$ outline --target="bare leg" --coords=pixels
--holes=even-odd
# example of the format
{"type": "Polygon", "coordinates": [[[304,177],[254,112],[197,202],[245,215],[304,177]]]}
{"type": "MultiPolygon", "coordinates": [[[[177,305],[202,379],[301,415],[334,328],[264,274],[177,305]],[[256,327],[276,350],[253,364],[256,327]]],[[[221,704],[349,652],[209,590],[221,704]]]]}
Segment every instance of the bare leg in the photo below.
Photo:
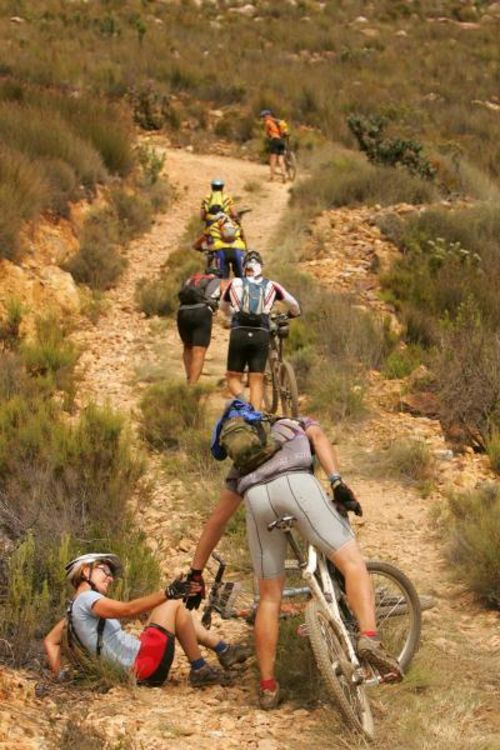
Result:
{"type": "Polygon", "coordinates": [[[169,631],[174,633],[187,657],[191,662],[202,657],[198,643],[191,613],[187,610],[181,601],[177,600],[168,600],[151,611],[147,624],[157,624],[169,631]]]}
{"type": "Polygon", "coordinates": [[[270,181],[273,181],[274,179],[275,172],[277,160],[277,155],[275,154],[270,154],[270,181]]]}
{"type": "Polygon", "coordinates": [[[269,579],[259,579],[259,586],[260,599],[257,610],[254,630],[255,636],[255,646],[261,680],[266,680],[274,678],[276,653],[279,631],[279,618],[280,606],[284,582],[284,575],[269,579]]]}
{"type": "Polygon", "coordinates": [[[357,619],[361,631],[376,630],[376,624],[374,594],[370,577],[356,541],[352,540],[346,544],[338,551],[329,557],[345,577],[347,598],[350,605],[357,619]]]}
{"type": "Polygon", "coordinates": [[[277,160],[279,168],[280,168],[283,180],[283,182],[286,182],[286,171],[285,166],[284,155],[281,154],[277,156],[277,160]]]}
{"type": "Polygon", "coordinates": [[[233,396],[237,397],[241,395],[244,389],[242,381],[243,379],[243,373],[228,371],[226,374],[227,384],[228,388],[233,396]]]}
{"type": "Polygon", "coordinates": [[[208,648],[213,650],[220,641],[221,640],[219,636],[203,627],[200,621],[194,616],[192,617],[193,623],[198,643],[208,648]]]}
{"type": "Polygon", "coordinates": [[[193,346],[191,350],[191,359],[188,377],[188,383],[193,384],[197,383],[201,375],[204,363],[207,347],[193,346]]]}
{"type": "Polygon", "coordinates": [[[183,362],[186,374],[186,377],[189,383],[191,367],[192,357],[192,347],[188,345],[184,345],[183,354],[183,362]]]}
{"type": "Polygon", "coordinates": [[[262,407],[264,392],[264,373],[249,373],[250,402],[256,410],[260,410],[262,407]]]}

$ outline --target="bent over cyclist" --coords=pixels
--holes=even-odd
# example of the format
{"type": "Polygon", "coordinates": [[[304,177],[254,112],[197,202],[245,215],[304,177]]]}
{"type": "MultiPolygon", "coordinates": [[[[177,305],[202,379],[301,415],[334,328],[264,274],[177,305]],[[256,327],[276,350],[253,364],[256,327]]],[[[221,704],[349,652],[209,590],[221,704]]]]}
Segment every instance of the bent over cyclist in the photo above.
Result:
{"type": "Polygon", "coordinates": [[[247,253],[243,264],[244,279],[236,278],[232,280],[222,296],[220,308],[223,312],[232,313],[226,377],[229,390],[236,397],[241,396],[243,388],[243,374],[247,366],[249,373],[250,401],[257,410],[261,408],[264,392],[264,375],[269,347],[269,315],[276,301],[282,301],[288,306],[290,318],[300,315],[300,307],[298,301],[281,285],[262,276],[263,260],[259,253],[252,250],[247,253]]]}
{"type": "MultiPolygon", "coordinates": [[[[384,648],[377,636],[374,594],[368,571],[347,518],[347,510],[362,515],[361,506],[338,472],[337,457],[328,438],[317,422],[308,418],[282,418],[273,423],[270,433],[274,446],[262,463],[247,472],[233,467],[227,476],[218,504],[206,524],[199,540],[188,579],[191,583],[191,597],[187,601],[187,607],[199,606],[204,589],[202,572],[211,552],[221,537],[228,521],[244,499],[246,511],[247,537],[255,573],[259,581],[259,600],[255,623],[255,644],[260,676],[259,702],[263,709],[275,708],[279,701],[279,686],[275,678],[275,664],[279,627],[280,606],[284,582],[284,565],[287,541],[283,532],[268,533],[268,524],[285,515],[295,516],[300,533],[326,555],[343,574],[350,606],[357,619],[360,633],[357,645],[358,656],[374,665],[388,682],[401,679],[402,674],[397,662],[384,648]],[[333,504],[312,472],[313,456],[317,459],[329,478],[333,491],[333,504]]],[[[251,421],[260,417],[250,405],[234,399],[226,409],[215,427],[212,439],[212,454],[221,461],[226,454],[227,427],[236,414],[251,421]]],[[[240,450],[245,449],[243,433],[240,428],[237,444],[240,450]]]]}

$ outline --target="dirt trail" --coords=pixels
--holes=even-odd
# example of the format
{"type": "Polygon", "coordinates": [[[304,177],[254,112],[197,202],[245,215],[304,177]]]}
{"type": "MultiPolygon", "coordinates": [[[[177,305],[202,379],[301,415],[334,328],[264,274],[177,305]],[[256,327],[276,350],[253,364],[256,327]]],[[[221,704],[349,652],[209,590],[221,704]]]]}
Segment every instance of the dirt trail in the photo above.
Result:
{"type": "MultiPolygon", "coordinates": [[[[179,196],[171,208],[157,220],[150,235],[134,243],[128,252],[129,265],[118,286],[107,295],[108,308],[95,327],[85,323],[75,336],[83,351],[79,365],[82,378],[78,398],[82,405],[91,400],[109,403],[135,419],[140,392],[154,372],[182,376],[181,349],[173,321],[149,322],[134,304],[135,283],[142,277],[155,278],[169,252],[176,248],[212,177],[223,175],[231,192],[254,209],[245,224],[250,244],[264,251],[284,213],[288,197],[286,186],[268,183],[266,167],[220,156],[199,156],[183,150],[167,150],[166,170],[179,196]]],[[[394,560],[410,574],[422,591],[434,593],[440,606],[425,615],[424,645],[460,658],[464,642],[470,655],[481,658],[496,645],[491,635],[497,618],[476,608],[451,580],[441,554],[441,543],[434,538],[427,509],[446,483],[469,484],[488,473],[478,458],[468,455],[438,462],[438,491],[434,498],[422,499],[414,489],[401,487],[397,482],[369,479],[359,468],[359,453],[371,451],[397,435],[408,434],[425,437],[437,454],[446,448],[438,425],[434,421],[402,414],[395,407],[402,384],[386,383],[374,373],[369,395],[373,415],[354,433],[339,436],[344,471],[363,501],[365,516],[357,528],[366,554],[394,560]]],[[[88,728],[103,731],[110,740],[110,749],[121,738],[128,738],[122,748],[140,750],[171,748],[275,750],[306,747],[359,747],[329,733],[324,745],[318,738],[326,713],[285,703],[279,711],[268,714],[256,709],[252,671],[232,689],[214,688],[200,694],[186,686],[186,660],[177,658],[172,680],[162,689],[128,691],[117,687],[104,696],[85,696],[84,702],[67,708],[88,728]]],[[[335,212],[333,236],[328,237],[321,260],[305,264],[319,282],[358,293],[364,304],[381,310],[370,255],[392,252],[372,230],[368,211],[335,212]]],[[[149,460],[148,479],[152,501],[140,520],[168,573],[177,565],[186,566],[198,531],[198,521],[182,501],[182,484],[165,480],[159,461],[149,460]],[[175,526],[189,522],[193,531],[174,549],[171,539],[175,526]]],[[[52,748],[53,727],[71,715],[50,697],[36,702],[26,680],[3,682],[0,672],[0,691],[10,689],[8,719],[0,721],[0,749],[52,748]],[[9,744],[1,743],[2,727],[10,730],[9,744]]],[[[467,707],[436,734],[436,744],[425,742],[421,748],[453,748],[471,726],[471,738],[476,739],[476,726],[484,722],[491,733],[491,694],[487,694],[485,715],[469,714],[467,707]]],[[[203,379],[217,382],[224,374],[228,332],[217,324],[203,379]]],[[[389,695],[385,706],[376,700],[376,721],[382,737],[390,733],[394,749],[410,747],[398,737],[389,695]]],[[[436,710],[443,714],[448,709],[446,687],[437,689],[436,710]]],[[[241,625],[224,623],[222,633],[231,638],[248,632],[241,625]]],[[[335,717],[327,720],[337,727],[335,717]]]]}

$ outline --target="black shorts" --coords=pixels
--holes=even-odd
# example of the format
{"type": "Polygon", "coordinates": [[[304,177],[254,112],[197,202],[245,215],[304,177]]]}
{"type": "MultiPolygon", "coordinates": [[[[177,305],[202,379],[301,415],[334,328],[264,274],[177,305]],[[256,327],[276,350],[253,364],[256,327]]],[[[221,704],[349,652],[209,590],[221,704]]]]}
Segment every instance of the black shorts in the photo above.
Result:
{"type": "Polygon", "coordinates": [[[270,154],[283,155],[285,152],[285,141],[280,138],[270,138],[268,145],[268,149],[270,154]]]}
{"type": "Polygon", "coordinates": [[[177,323],[179,334],[184,345],[189,346],[196,346],[208,348],[211,339],[212,323],[213,314],[207,305],[203,305],[199,307],[180,307],[177,316],[177,323]]]}
{"type": "Polygon", "coordinates": [[[247,365],[250,373],[264,373],[268,354],[269,344],[269,332],[259,328],[242,328],[236,328],[231,330],[228,353],[227,366],[227,371],[232,372],[242,373],[247,365]]]}
{"type": "Polygon", "coordinates": [[[150,624],[144,629],[139,638],[141,644],[133,668],[139,684],[150,686],[161,686],[166,680],[173,660],[175,649],[175,635],[158,624],[150,624]]]}

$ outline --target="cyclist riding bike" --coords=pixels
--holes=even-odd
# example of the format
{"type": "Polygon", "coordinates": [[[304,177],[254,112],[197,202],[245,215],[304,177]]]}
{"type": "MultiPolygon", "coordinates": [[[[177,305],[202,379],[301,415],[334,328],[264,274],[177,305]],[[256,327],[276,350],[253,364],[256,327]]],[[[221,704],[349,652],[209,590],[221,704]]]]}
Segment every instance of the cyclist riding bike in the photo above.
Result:
{"type": "Polygon", "coordinates": [[[358,622],[360,635],[356,646],[359,657],[376,667],[387,682],[401,680],[402,673],[396,660],[384,648],[377,636],[374,593],[367,568],[347,518],[348,510],[362,516],[362,507],[339,473],[337,456],[327,436],[315,420],[308,418],[280,418],[271,424],[248,404],[236,399],[227,405],[212,434],[211,449],[216,461],[231,457],[234,465],[228,474],[218,503],[204,527],[196,549],[188,579],[191,585],[187,608],[198,608],[204,595],[203,569],[212,551],[220,539],[229,520],[244,500],[246,512],[247,536],[255,574],[259,582],[259,600],[255,622],[255,646],[260,675],[259,701],[263,710],[277,707],[279,700],[279,686],[275,677],[275,663],[279,629],[279,613],[285,577],[284,568],[287,542],[284,533],[269,533],[268,524],[285,515],[294,515],[300,534],[325,554],[343,574],[350,606],[358,622]],[[313,474],[314,456],[328,476],[333,492],[333,503],[313,474]]]}
{"type": "Polygon", "coordinates": [[[176,637],[191,664],[189,682],[194,688],[212,684],[227,684],[227,676],[219,669],[211,666],[202,657],[199,644],[213,650],[222,666],[227,668],[246,659],[245,649],[240,646],[231,646],[202,627],[180,601],[187,594],[187,582],[177,579],[163,590],[126,602],[107,597],[108,590],[122,570],[120,559],[112,553],[88,553],[71,560],[65,567],[66,578],[74,590],[74,596],[68,607],[66,616],[57,623],[44,640],[49,665],[56,679],[63,679],[62,656],[67,654],[73,663],[88,664],[88,659],[101,659],[136,677],[140,685],[159,686],[166,680],[173,660],[176,637]],[[123,630],[119,619],[134,617],[147,612],[151,613],[144,629],[138,638],[123,630]],[[63,646],[67,647],[68,653],[63,654],[63,646]]]}
{"type": "Polygon", "coordinates": [[[220,309],[227,314],[232,313],[226,375],[228,387],[232,394],[237,397],[241,396],[243,388],[243,374],[248,366],[249,375],[250,401],[257,410],[261,408],[264,392],[264,375],[269,348],[269,315],[276,301],[282,301],[289,307],[289,316],[294,317],[300,316],[300,306],[296,299],[282,286],[276,282],[262,276],[263,260],[259,253],[253,250],[247,253],[244,262],[244,278],[233,279],[222,295],[220,309]]]}
{"type": "Polygon", "coordinates": [[[192,245],[195,250],[209,253],[209,264],[214,265],[220,270],[221,278],[228,279],[232,270],[234,276],[240,278],[243,274],[243,261],[246,251],[246,244],[242,227],[229,216],[223,213],[219,213],[201,235],[192,245]]]}
{"type": "Polygon", "coordinates": [[[211,192],[202,201],[200,211],[200,217],[205,223],[208,228],[216,219],[217,215],[223,213],[227,215],[236,222],[239,222],[238,212],[235,209],[232,197],[224,192],[224,180],[220,178],[214,178],[211,183],[211,192]]]}
{"type": "Polygon", "coordinates": [[[267,141],[267,147],[269,155],[270,173],[270,182],[274,180],[277,165],[281,171],[283,182],[286,183],[286,173],[284,157],[288,135],[286,123],[273,116],[273,112],[269,109],[265,109],[260,112],[260,117],[263,121],[265,133],[267,141]]]}

